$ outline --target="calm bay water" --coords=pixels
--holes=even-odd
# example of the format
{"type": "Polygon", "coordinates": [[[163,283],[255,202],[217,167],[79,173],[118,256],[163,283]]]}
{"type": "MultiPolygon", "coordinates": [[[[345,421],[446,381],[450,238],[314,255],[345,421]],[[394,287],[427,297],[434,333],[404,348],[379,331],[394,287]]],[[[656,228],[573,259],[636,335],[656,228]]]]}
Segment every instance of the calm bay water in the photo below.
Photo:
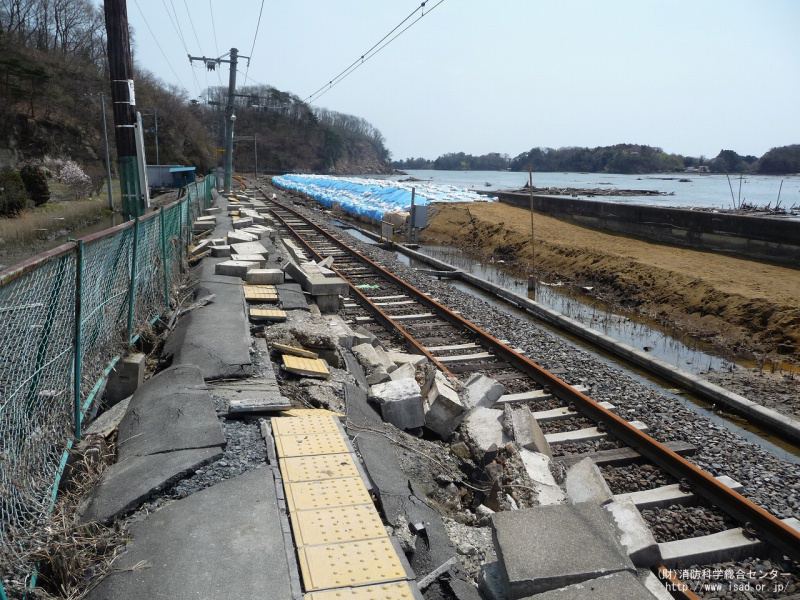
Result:
{"type": "MultiPolygon", "coordinates": [[[[725,175],[696,174],[667,174],[631,175],[600,173],[533,173],[535,187],[557,187],[639,189],[660,191],[675,194],[667,196],[598,196],[586,198],[624,203],[679,207],[705,207],[732,208],[731,190],[725,175]]],[[[500,171],[462,171],[408,170],[408,174],[419,179],[476,190],[513,189],[522,187],[527,180],[527,173],[500,171]]],[[[785,208],[795,207],[800,208],[800,175],[780,176],[746,175],[741,179],[741,198],[749,203],[760,206],[771,203],[774,207],[782,179],[781,206],[785,208]]],[[[731,176],[734,198],[739,199],[739,176],[731,176]]],[[[391,179],[401,179],[408,176],[392,176],[391,179]]]]}

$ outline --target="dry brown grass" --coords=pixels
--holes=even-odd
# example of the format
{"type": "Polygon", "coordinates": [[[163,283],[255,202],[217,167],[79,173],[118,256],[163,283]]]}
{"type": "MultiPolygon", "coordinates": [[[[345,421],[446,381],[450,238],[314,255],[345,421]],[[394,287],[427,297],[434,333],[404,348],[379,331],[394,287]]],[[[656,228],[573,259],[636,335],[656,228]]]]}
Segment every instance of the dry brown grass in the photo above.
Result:
{"type": "Polygon", "coordinates": [[[66,230],[70,231],[90,224],[110,214],[107,208],[107,202],[105,198],[93,198],[66,202],[49,203],[41,206],[23,211],[19,216],[12,218],[0,218],[0,246],[26,244],[36,240],[44,240],[58,236],[61,231],[66,230]]]}

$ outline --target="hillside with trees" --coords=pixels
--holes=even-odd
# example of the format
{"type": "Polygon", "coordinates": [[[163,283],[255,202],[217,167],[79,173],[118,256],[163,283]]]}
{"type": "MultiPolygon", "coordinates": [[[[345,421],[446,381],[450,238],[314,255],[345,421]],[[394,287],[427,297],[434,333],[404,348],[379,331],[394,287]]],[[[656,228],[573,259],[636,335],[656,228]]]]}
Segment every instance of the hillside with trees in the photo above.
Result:
{"type": "Polygon", "coordinates": [[[750,155],[740,155],[732,150],[724,149],[714,158],[684,156],[664,152],[661,148],[636,144],[619,144],[593,148],[579,147],[566,147],[557,149],[536,147],[513,158],[496,152],[476,156],[463,153],[446,153],[433,160],[418,157],[392,162],[393,168],[400,169],[470,170],[495,170],[526,171],[530,168],[538,172],[600,172],[632,174],[681,172],[690,169],[715,173],[742,173],[783,174],[800,172],[800,144],[771,149],[760,158],[750,155]]]}
{"type": "MultiPolygon", "coordinates": [[[[112,154],[114,149],[106,55],[105,26],[102,8],[87,0],[0,0],[0,168],[20,169],[27,164],[41,164],[47,157],[74,161],[99,188],[104,176],[101,94],[105,94],[112,154]]],[[[389,152],[379,131],[361,118],[310,107],[292,94],[264,86],[236,90],[240,94],[252,94],[252,98],[237,97],[237,136],[257,135],[260,170],[291,170],[344,173],[387,172],[389,152]]],[[[145,140],[148,162],[155,163],[154,112],[158,113],[159,162],[194,165],[203,173],[220,162],[219,148],[225,89],[210,89],[207,93],[208,104],[189,99],[185,91],[160,80],[136,63],[136,32],[132,32],[137,106],[144,114],[145,140]]],[[[236,168],[243,170],[253,169],[253,143],[239,142],[235,150],[236,168]]]]}

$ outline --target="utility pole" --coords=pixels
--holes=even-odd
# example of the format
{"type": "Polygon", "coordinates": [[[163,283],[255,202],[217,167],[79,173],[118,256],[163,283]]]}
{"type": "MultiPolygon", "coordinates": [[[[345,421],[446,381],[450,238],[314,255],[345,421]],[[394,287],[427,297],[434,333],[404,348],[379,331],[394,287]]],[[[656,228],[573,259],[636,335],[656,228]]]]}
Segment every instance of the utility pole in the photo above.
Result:
{"type": "Polygon", "coordinates": [[[144,203],[140,187],[135,136],[135,98],[127,12],[126,0],[104,0],[104,11],[107,36],[107,49],[118,162],[118,168],[122,198],[123,219],[129,220],[144,213],[144,203]]]}
{"type": "Polygon", "coordinates": [[[249,57],[239,56],[237,48],[230,48],[229,59],[224,59],[224,55],[218,58],[196,57],[189,55],[189,62],[198,61],[203,62],[208,70],[215,70],[217,65],[224,63],[230,63],[228,95],[225,113],[226,130],[225,135],[225,161],[224,194],[230,194],[232,185],[234,124],[236,117],[234,113],[234,99],[235,95],[237,66],[239,58],[247,59],[249,64],[249,57]]]}
{"type": "Polygon", "coordinates": [[[111,178],[110,155],[108,138],[105,102],[105,94],[101,93],[100,96],[103,121],[103,128],[105,148],[105,161],[107,180],[107,190],[109,209],[113,212],[114,208],[113,203],[112,182],[111,178]]]}

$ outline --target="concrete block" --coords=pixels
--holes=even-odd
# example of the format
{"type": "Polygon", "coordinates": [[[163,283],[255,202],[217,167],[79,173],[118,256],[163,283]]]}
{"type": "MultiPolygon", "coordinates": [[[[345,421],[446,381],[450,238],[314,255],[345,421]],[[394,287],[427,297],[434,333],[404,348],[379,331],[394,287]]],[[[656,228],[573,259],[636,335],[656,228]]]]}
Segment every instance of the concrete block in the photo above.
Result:
{"type": "Polygon", "coordinates": [[[227,245],[227,242],[225,238],[213,238],[209,240],[209,241],[212,246],[222,246],[227,245]]]}
{"type": "Polygon", "coordinates": [[[406,364],[410,364],[414,366],[424,363],[427,359],[424,355],[418,354],[413,354],[402,352],[389,351],[387,354],[390,360],[399,365],[406,364]]]}
{"type": "Polygon", "coordinates": [[[541,453],[535,452],[522,448],[520,451],[520,457],[527,474],[533,483],[539,505],[563,504],[566,500],[565,494],[555,480],[550,470],[550,457],[541,453]]]}
{"type": "MultiPolygon", "coordinates": [[[[325,318],[328,324],[330,333],[336,338],[338,345],[346,349],[352,349],[354,344],[355,334],[351,328],[344,321],[339,315],[326,315],[325,318]]],[[[283,275],[283,271],[279,271],[281,274],[281,278],[283,275]]]]}
{"type": "Polygon", "coordinates": [[[286,273],[302,286],[304,290],[310,293],[314,296],[321,295],[331,295],[336,294],[344,296],[348,295],[349,290],[349,286],[346,281],[338,277],[326,277],[318,273],[309,273],[293,262],[289,262],[284,269],[286,273]]]}
{"type": "Polygon", "coordinates": [[[192,228],[193,232],[200,232],[207,231],[211,230],[215,228],[215,223],[210,221],[199,221],[197,220],[193,222],[192,228]]]}
{"type": "Polygon", "coordinates": [[[231,246],[227,245],[221,245],[217,246],[215,245],[211,247],[211,255],[214,257],[230,257],[232,252],[231,246]]]}
{"type": "Polygon", "coordinates": [[[313,295],[314,301],[322,314],[333,314],[338,312],[341,307],[341,302],[339,294],[321,294],[313,295]]]}
{"type": "Polygon", "coordinates": [[[258,263],[252,262],[233,260],[229,260],[215,264],[215,274],[245,278],[248,270],[261,267],[258,263]]]}
{"type": "Polygon", "coordinates": [[[512,425],[515,441],[522,447],[532,451],[541,453],[552,458],[552,452],[543,432],[532,412],[526,405],[511,412],[512,425]]]}
{"type": "Polygon", "coordinates": [[[638,509],[630,499],[618,501],[613,501],[604,507],[611,515],[620,533],[620,541],[636,567],[652,567],[658,565],[661,561],[661,555],[658,544],[638,509]]]}
{"type": "Polygon", "coordinates": [[[253,240],[261,240],[266,239],[269,235],[269,230],[266,229],[259,225],[256,225],[239,230],[242,232],[252,236],[253,240]]]}
{"type": "Polygon", "coordinates": [[[498,561],[481,565],[478,580],[478,588],[482,597],[488,600],[506,600],[502,571],[502,568],[498,561]]]}
{"type": "Polygon", "coordinates": [[[386,382],[392,380],[389,374],[383,366],[378,366],[366,378],[367,382],[370,386],[386,382]]]}
{"type": "Polygon", "coordinates": [[[599,468],[591,459],[585,458],[568,469],[565,484],[569,500],[573,503],[592,502],[602,505],[613,500],[613,495],[599,468]]]}
{"type": "Polygon", "coordinates": [[[201,222],[208,222],[216,224],[216,217],[212,215],[204,215],[206,216],[201,216],[197,217],[196,221],[201,222]]]}
{"type": "Polygon", "coordinates": [[[268,250],[259,242],[255,241],[253,242],[245,242],[232,244],[232,250],[235,254],[246,255],[259,255],[265,258],[268,256],[268,250]]]}
{"type": "Polygon", "coordinates": [[[227,244],[232,245],[238,243],[243,243],[257,241],[258,237],[248,233],[240,231],[230,232],[226,235],[227,244]]]}
{"type": "Polygon", "coordinates": [[[408,378],[374,385],[370,389],[370,396],[380,404],[382,416],[384,420],[393,424],[400,429],[406,430],[422,427],[425,421],[419,384],[413,379],[408,378]]]}
{"type": "Polygon", "coordinates": [[[413,365],[409,363],[405,363],[391,370],[390,376],[392,380],[407,378],[416,378],[416,369],[413,365]]]}
{"type": "Polygon", "coordinates": [[[491,520],[495,550],[502,567],[502,575],[507,599],[516,600],[531,595],[617,572],[635,572],[634,566],[618,541],[615,526],[609,514],[595,503],[580,503],[574,505],[564,504],[501,512],[492,515],[491,520]]]}
{"type": "Polygon", "coordinates": [[[479,373],[475,373],[467,380],[462,398],[464,404],[469,410],[478,407],[490,407],[505,393],[505,387],[497,381],[479,373]]]}
{"type": "MultiPolygon", "coordinates": [[[[433,383],[428,393],[424,407],[425,413],[425,426],[446,440],[459,425],[466,410],[458,395],[449,384],[444,376],[437,369],[433,383]]],[[[409,365],[403,365],[397,369],[396,373],[413,367],[409,365]]]]}
{"type": "Polygon", "coordinates": [[[504,432],[502,424],[503,410],[479,407],[468,412],[461,426],[464,433],[478,452],[482,454],[490,450],[492,446],[499,448],[511,441],[504,432]]]}
{"type": "Polygon", "coordinates": [[[266,262],[262,255],[255,254],[251,255],[235,254],[235,253],[231,255],[232,260],[243,262],[248,262],[253,263],[258,268],[262,268],[265,266],[266,262]]]}
{"type": "Polygon", "coordinates": [[[202,211],[206,214],[211,215],[215,215],[220,213],[221,211],[220,207],[209,207],[211,208],[207,208],[202,211]]]}
{"type": "Polygon", "coordinates": [[[352,347],[352,352],[368,373],[378,367],[382,367],[388,373],[390,369],[396,366],[382,354],[377,351],[375,347],[370,344],[360,344],[352,347]]]}
{"type": "Polygon", "coordinates": [[[282,270],[278,269],[262,269],[249,269],[246,275],[246,280],[248,284],[261,285],[272,285],[284,283],[284,274],[282,270]]]}
{"type": "Polygon", "coordinates": [[[113,406],[122,400],[132,395],[143,382],[146,363],[146,356],[140,353],[136,353],[127,356],[117,363],[108,379],[105,390],[104,401],[105,405],[109,407],[113,406]]]}
{"type": "Polygon", "coordinates": [[[362,343],[366,343],[374,346],[378,343],[378,339],[374,334],[364,327],[360,325],[357,326],[352,329],[355,335],[353,346],[358,345],[362,343]]]}
{"type": "Polygon", "coordinates": [[[248,217],[237,218],[239,219],[233,218],[232,225],[234,229],[243,229],[248,227],[253,224],[253,219],[248,217]]]}
{"type": "Polygon", "coordinates": [[[654,600],[653,594],[632,574],[627,572],[621,572],[592,579],[528,597],[524,600],[654,600]]]}

